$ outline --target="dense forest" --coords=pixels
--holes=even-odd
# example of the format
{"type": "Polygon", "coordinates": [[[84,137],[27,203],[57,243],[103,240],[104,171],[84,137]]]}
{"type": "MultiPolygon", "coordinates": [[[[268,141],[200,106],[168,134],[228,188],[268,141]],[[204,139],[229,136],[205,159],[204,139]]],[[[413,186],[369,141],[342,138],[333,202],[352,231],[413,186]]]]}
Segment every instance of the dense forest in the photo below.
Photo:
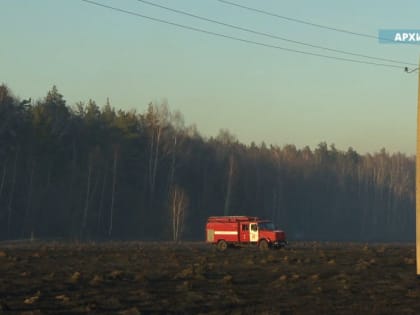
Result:
{"type": "Polygon", "coordinates": [[[360,154],[351,148],[344,152],[322,142],[315,148],[297,148],[293,144],[282,147],[263,144],[242,144],[226,130],[221,130],[218,137],[203,138],[194,126],[185,126],[181,112],[171,112],[166,104],[150,104],[145,112],[117,110],[109,101],[99,107],[93,100],[68,106],[63,97],[54,86],[43,99],[35,101],[18,99],[5,84],[0,89],[0,239],[38,238],[84,240],[129,239],[156,240],[203,240],[206,217],[214,215],[255,215],[272,220],[287,233],[289,239],[365,241],[413,241],[415,232],[415,182],[415,158],[399,153],[390,154],[384,150],[373,154],[360,154]]]}

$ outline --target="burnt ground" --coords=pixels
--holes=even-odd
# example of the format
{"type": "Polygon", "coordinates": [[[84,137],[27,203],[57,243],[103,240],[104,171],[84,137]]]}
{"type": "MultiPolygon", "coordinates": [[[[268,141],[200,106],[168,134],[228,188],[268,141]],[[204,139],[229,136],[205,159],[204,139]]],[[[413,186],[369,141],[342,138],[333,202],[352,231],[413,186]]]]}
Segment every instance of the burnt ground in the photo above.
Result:
{"type": "Polygon", "coordinates": [[[78,244],[32,242],[17,244],[0,243],[0,314],[118,314],[125,315],[148,314],[198,314],[202,313],[223,314],[420,314],[420,279],[416,279],[414,244],[380,244],[374,245],[339,243],[292,243],[288,249],[261,251],[255,248],[230,249],[219,253],[213,246],[202,243],[187,243],[183,244],[130,242],[126,243],[78,244]]]}

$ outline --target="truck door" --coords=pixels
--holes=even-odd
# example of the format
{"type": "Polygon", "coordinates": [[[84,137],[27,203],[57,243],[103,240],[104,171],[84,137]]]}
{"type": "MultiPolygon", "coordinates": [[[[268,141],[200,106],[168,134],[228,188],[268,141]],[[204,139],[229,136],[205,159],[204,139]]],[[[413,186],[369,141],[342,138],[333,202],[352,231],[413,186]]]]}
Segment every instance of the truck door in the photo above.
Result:
{"type": "Polygon", "coordinates": [[[250,240],[250,242],[258,242],[259,238],[258,229],[258,224],[255,222],[253,222],[249,224],[250,240]]]}
{"type": "Polygon", "coordinates": [[[248,243],[250,241],[249,224],[250,223],[245,222],[240,224],[240,242],[248,243]]]}

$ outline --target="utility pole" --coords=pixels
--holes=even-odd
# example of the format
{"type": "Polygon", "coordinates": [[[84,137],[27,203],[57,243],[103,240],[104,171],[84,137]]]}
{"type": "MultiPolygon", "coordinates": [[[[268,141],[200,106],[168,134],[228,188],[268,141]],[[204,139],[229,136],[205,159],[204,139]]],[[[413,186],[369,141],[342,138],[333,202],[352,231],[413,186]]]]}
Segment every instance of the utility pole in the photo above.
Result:
{"type": "Polygon", "coordinates": [[[419,61],[419,67],[414,69],[410,70],[406,67],[405,70],[408,74],[417,71],[418,73],[418,84],[417,117],[417,126],[416,149],[416,177],[415,181],[416,199],[416,270],[417,278],[420,278],[420,58],[419,61]]]}
{"type": "MultiPolygon", "coordinates": [[[[416,259],[417,273],[417,277],[420,277],[420,71],[417,67],[418,77],[418,91],[417,114],[417,129],[416,150],[416,191],[416,259]]],[[[419,67],[420,65],[420,58],[419,60],[419,67]]]]}

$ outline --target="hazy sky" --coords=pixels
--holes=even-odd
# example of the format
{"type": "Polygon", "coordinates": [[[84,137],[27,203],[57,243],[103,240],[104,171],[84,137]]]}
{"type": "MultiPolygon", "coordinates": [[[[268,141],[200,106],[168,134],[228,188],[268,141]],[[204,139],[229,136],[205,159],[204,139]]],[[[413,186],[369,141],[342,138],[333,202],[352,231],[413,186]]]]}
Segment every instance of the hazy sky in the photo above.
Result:
{"type": "MultiPolygon", "coordinates": [[[[289,144],[314,147],[321,141],[335,144],[338,149],[344,150],[351,146],[361,153],[378,151],[383,147],[392,152],[400,151],[410,154],[415,152],[417,85],[417,73],[407,74],[402,69],[397,69],[338,61],[263,47],[182,29],[99,7],[77,0],[0,0],[0,82],[6,83],[18,97],[36,99],[44,96],[54,83],[70,105],[91,98],[102,106],[108,96],[115,108],[132,109],[143,112],[151,100],[158,103],[167,100],[172,110],[181,110],[187,124],[195,123],[204,136],[215,136],[221,128],[230,130],[241,141],[282,145],[289,144]]],[[[420,52],[420,45],[379,44],[377,39],[352,36],[279,19],[233,7],[215,0],[149,0],[156,3],[210,18],[290,39],[366,55],[418,63],[420,52]]],[[[231,0],[241,4],[289,17],[376,36],[379,29],[420,29],[420,1],[365,1],[308,0],[286,1],[231,0]]],[[[149,16],[228,35],[279,46],[346,58],[360,59],[250,34],[162,10],[134,0],[95,0],[101,3],[149,16]]]]}

